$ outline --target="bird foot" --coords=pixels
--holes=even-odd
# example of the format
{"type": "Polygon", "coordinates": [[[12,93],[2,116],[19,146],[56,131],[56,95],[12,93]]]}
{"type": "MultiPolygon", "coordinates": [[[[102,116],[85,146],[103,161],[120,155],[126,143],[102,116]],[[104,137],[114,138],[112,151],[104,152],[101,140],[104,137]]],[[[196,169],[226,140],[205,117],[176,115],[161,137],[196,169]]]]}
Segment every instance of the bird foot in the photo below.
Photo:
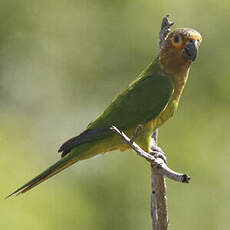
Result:
{"type": "Polygon", "coordinates": [[[165,163],[166,165],[167,163],[167,159],[163,151],[160,147],[155,144],[151,146],[151,150],[150,154],[154,156],[156,158],[161,158],[165,163]]]}

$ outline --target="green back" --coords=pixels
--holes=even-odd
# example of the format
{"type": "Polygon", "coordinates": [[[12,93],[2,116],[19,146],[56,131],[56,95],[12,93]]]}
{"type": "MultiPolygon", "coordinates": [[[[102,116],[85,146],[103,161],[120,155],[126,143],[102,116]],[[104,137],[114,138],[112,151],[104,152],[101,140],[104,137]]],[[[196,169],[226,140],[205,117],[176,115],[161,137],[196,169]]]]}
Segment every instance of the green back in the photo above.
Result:
{"type": "Polygon", "coordinates": [[[156,118],[164,109],[168,103],[173,92],[174,88],[172,80],[167,76],[163,72],[159,67],[158,61],[156,61],[148,66],[146,70],[125,90],[121,94],[117,96],[102,114],[94,121],[90,123],[86,130],[79,135],[70,139],[60,147],[59,152],[62,152],[62,156],[64,156],[70,152],[74,148],[84,143],[95,141],[111,136],[114,133],[109,129],[113,124],[120,129],[125,130],[131,128],[135,128],[139,125],[156,118]]]}
{"type": "Polygon", "coordinates": [[[89,125],[88,129],[106,128],[114,125],[123,130],[128,128],[135,127],[139,124],[142,124],[148,121],[156,118],[167,105],[172,94],[173,93],[174,87],[172,80],[167,76],[163,72],[159,67],[157,60],[149,66],[140,76],[137,80],[136,80],[125,90],[121,94],[117,96],[102,114],[94,121],[89,125]]]}

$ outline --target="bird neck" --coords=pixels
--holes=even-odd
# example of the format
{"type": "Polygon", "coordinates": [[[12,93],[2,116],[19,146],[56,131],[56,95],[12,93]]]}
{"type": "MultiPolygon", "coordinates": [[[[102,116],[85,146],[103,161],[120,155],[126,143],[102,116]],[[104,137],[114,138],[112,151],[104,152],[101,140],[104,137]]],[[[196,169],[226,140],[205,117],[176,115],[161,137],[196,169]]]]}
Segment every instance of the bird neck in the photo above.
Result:
{"type": "Polygon", "coordinates": [[[174,84],[174,92],[172,96],[174,99],[179,100],[180,97],[183,91],[185,85],[187,81],[191,64],[183,67],[177,69],[177,71],[174,71],[177,68],[170,68],[167,70],[172,70],[172,71],[168,71],[161,65],[159,56],[145,69],[145,70],[141,75],[141,76],[145,76],[149,73],[153,74],[154,72],[160,74],[160,75],[169,77],[173,82],[174,84]]]}
{"type": "Polygon", "coordinates": [[[186,72],[181,72],[175,75],[172,75],[170,76],[174,83],[175,88],[174,89],[173,98],[179,101],[180,97],[182,93],[188,78],[190,68],[188,68],[186,72]]]}
{"type": "MultiPolygon", "coordinates": [[[[167,76],[173,81],[174,85],[174,91],[173,98],[177,100],[179,100],[180,97],[183,91],[185,85],[187,81],[190,69],[192,62],[186,62],[181,59],[176,59],[178,58],[173,59],[173,57],[170,57],[166,58],[161,54],[157,59],[158,64],[160,68],[164,73],[167,76]],[[170,60],[171,58],[171,61],[167,61],[165,60],[170,60]]],[[[167,55],[171,55],[169,52],[167,55]]]]}

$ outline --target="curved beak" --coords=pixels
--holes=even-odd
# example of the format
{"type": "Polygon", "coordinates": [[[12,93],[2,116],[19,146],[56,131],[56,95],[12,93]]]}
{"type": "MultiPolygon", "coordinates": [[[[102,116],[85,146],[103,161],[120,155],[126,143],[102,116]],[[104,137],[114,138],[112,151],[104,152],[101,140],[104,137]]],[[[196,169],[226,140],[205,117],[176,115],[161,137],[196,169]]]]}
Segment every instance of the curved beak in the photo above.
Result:
{"type": "Polygon", "coordinates": [[[196,58],[198,53],[198,46],[199,48],[198,41],[196,40],[191,40],[187,41],[187,42],[184,47],[182,55],[186,61],[187,60],[195,61],[196,58]]]}

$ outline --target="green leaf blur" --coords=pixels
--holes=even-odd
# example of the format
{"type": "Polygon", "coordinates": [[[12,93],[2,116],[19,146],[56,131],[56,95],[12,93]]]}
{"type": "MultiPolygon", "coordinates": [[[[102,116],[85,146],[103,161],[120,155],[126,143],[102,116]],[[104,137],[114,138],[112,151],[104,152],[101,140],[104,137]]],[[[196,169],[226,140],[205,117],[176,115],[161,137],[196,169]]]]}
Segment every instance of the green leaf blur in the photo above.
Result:
{"type": "Polygon", "coordinates": [[[9,230],[40,230],[85,229],[90,230],[151,229],[150,208],[150,166],[133,152],[113,152],[79,163],[24,195],[4,201],[5,196],[43,170],[58,159],[57,149],[67,139],[81,132],[92,119],[99,115],[117,93],[128,85],[140,73],[156,54],[158,49],[158,34],[162,17],[169,12],[177,27],[191,27],[199,31],[203,36],[203,41],[197,61],[193,64],[189,80],[184,93],[176,116],[162,127],[159,132],[160,146],[166,151],[170,167],[179,171],[188,173],[192,178],[191,184],[186,185],[168,181],[168,193],[170,228],[180,230],[191,229],[227,230],[229,223],[230,200],[229,195],[230,185],[229,174],[230,150],[229,133],[230,93],[229,66],[230,54],[229,37],[230,5],[229,1],[205,0],[207,1],[135,0],[113,1],[99,0],[33,1],[1,0],[0,5],[0,149],[1,188],[0,193],[0,229],[9,230]]]}

